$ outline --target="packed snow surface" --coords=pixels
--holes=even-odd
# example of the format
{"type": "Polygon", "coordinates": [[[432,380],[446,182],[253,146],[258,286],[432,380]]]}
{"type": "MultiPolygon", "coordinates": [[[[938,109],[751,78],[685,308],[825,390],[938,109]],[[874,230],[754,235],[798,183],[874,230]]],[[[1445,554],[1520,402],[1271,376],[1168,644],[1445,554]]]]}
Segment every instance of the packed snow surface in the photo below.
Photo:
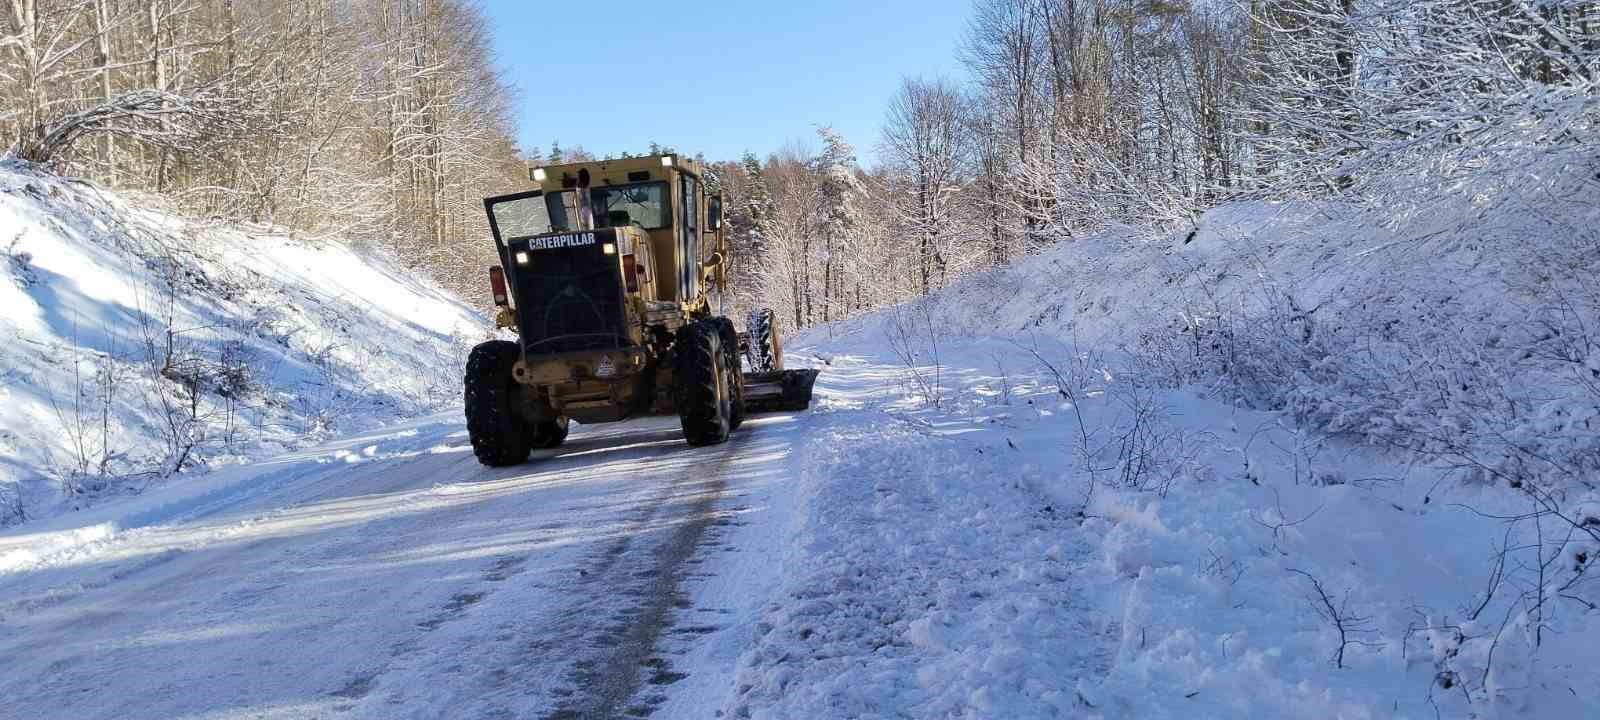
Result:
{"type": "Polygon", "coordinates": [[[1432,217],[1434,223],[1390,228],[1350,207],[1242,203],[1208,212],[1194,228],[1156,240],[1132,228],[1112,228],[957,284],[923,301],[810,331],[790,345],[827,363],[803,461],[804,513],[791,520],[784,582],[744,656],[725,711],[734,717],[1477,718],[1586,718],[1600,702],[1600,660],[1590,639],[1600,633],[1600,595],[1589,570],[1600,545],[1600,500],[1594,492],[1600,356],[1583,345],[1597,316],[1584,261],[1583,217],[1432,217]]]}
{"type": "Polygon", "coordinates": [[[828,362],[800,462],[803,512],[791,519],[783,584],[768,604],[724,708],[730,717],[1173,718],[1419,718],[1446,717],[1583,718],[1600,698],[1592,646],[1595,615],[1573,611],[1538,638],[1516,604],[1498,604],[1468,621],[1495,569],[1491,561],[1506,532],[1501,516],[1526,510],[1525,504],[1494,489],[1456,486],[1432,471],[1305,433],[1275,414],[1239,409],[1187,389],[1142,395],[1097,369],[1069,400],[1034,352],[1065,369],[1075,351],[1057,340],[978,337],[942,339],[940,407],[925,404],[905,366],[883,354],[880,330],[866,325],[831,340],[805,337],[828,362]],[[1163,442],[1137,488],[1122,484],[1116,451],[1141,407],[1163,442]],[[1493,658],[1456,651],[1462,643],[1429,623],[1498,639],[1493,658]],[[1442,656],[1448,668],[1490,688],[1483,700],[1437,684],[1442,656]],[[1313,579],[1346,617],[1349,643],[1336,666],[1340,635],[1325,615],[1313,579]],[[1094,455],[1096,489],[1080,459],[1080,416],[1094,455]]]}
{"type": "Polygon", "coordinates": [[[778,543],[768,538],[786,513],[785,476],[793,469],[786,449],[799,425],[783,415],[752,419],[732,442],[712,448],[688,449],[673,417],[578,429],[560,450],[540,451],[524,466],[491,470],[476,463],[457,414],[450,412],[296,451],[272,461],[227,469],[239,489],[198,502],[157,502],[178,487],[56,518],[29,532],[0,536],[20,545],[102,521],[139,528],[46,553],[26,569],[0,575],[0,685],[6,718],[267,718],[614,717],[657,706],[668,717],[708,717],[723,695],[726,675],[701,668],[731,667],[778,569],[778,543]]]}

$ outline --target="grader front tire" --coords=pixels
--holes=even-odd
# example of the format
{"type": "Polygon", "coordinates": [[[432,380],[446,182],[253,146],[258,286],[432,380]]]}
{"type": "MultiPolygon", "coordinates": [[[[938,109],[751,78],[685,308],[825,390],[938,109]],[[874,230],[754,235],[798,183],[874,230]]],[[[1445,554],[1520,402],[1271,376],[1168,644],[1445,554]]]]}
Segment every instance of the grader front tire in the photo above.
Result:
{"type": "Polygon", "coordinates": [[[746,417],[743,376],[740,371],[739,340],[733,321],[725,317],[717,317],[710,321],[717,325],[725,363],[726,377],[730,393],[730,430],[737,430],[746,417]]]}
{"type": "Polygon", "coordinates": [[[725,443],[732,428],[731,394],[720,330],[714,322],[692,322],[681,329],[675,342],[677,359],[675,378],[678,384],[678,412],[686,441],[693,447],[725,443]]]}

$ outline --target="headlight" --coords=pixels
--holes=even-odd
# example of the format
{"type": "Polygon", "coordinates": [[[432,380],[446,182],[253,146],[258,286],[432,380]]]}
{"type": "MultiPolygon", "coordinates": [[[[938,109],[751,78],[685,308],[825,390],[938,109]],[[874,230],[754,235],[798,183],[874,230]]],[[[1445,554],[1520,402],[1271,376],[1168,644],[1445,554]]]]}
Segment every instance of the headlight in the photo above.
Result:
{"type": "Polygon", "coordinates": [[[529,260],[529,256],[527,252],[520,252],[520,251],[516,253],[516,260],[519,265],[523,265],[528,264],[529,260]]]}
{"type": "Polygon", "coordinates": [[[665,167],[673,166],[674,160],[672,156],[665,156],[661,158],[661,165],[665,167]]]}
{"type": "Polygon", "coordinates": [[[547,176],[546,170],[541,167],[532,169],[532,179],[537,182],[542,182],[546,180],[547,176]]]}
{"type": "Polygon", "coordinates": [[[615,244],[611,243],[604,243],[602,247],[603,253],[606,255],[616,255],[616,248],[615,244]]]}

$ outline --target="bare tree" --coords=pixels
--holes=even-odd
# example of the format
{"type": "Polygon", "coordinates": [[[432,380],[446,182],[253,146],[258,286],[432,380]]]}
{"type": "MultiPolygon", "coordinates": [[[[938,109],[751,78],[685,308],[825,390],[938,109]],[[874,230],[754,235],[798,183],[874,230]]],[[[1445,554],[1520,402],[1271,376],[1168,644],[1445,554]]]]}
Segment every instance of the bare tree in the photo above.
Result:
{"type": "Polygon", "coordinates": [[[896,194],[902,222],[916,241],[921,292],[925,294],[947,279],[948,263],[945,246],[952,224],[956,197],[962,191],[968,163],[968,149],[961,140],[966,125],[966,102],[961,92],[946,80],[905,79],[892,100],[883,130],[883,153],[891,170],[906,178],[896,194]]]}
{"type": "Polygon", "coordinates": [[[483,12],[461,0],[400,0],[237,3],[230,0],[5,0],[0,6],[0,144],[20,158],[107,182],[168,195],[189,211],[209,216],[283,224],[308,235],[389,246],[454,289],[481,294],[477,273],[493,256],[483,241],[480,197],[513,188],[524,178],[521,154],[512,138],[510,102],[515,96],[494,70],[483,12]]]}
{"type": "MultiPolygon", "coordinates": [[[[995,129],[1004,131],[1004,146],[1018,164],[1027,163],[1036,147],[1040,113],[1038,91],[1041,74],[1041,57],[1046,54],[1042,47],[1040,12],[1035,0],[983,0],[976,4],[967,37],[959,50],[960,57],[972,72],[992,105],[995,129]]],[[[1022,213],[1030,243],[1036,242],[1037,229],[1033,213],[1022,213]]],[[[1013,198],[1026,208],[1035,195],[1017,187],[1018,193],[1013,198]]]]}

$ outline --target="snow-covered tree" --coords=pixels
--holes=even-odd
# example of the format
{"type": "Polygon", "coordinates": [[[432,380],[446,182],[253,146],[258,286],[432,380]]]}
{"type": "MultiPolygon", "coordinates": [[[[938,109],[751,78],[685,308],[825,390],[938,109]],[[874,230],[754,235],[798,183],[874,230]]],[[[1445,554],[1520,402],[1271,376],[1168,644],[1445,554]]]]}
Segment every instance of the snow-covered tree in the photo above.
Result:
{"type": "Polygon", "coordinates": [[[741,206],[749,238],[749,246],[757,252],[764,252],[767,243],[768,227],[772,213],[772,198],[761,163],[753,153],[747,151],[740,160],[740,167],[744,175],[746,191],[741,206]]]}
{"type": "Polygon", "coordinates": [[[1248,116],[1257,130],[1252,145],[1264,178],[1274,192],[1302,195],[1336,193],[1401,201],[1413,210],[1429,206],[1448,194],[1483,194],[1500,188],[1542,193],[1564,168],[1590,161],[1600,94],[1600,6],[1590,2],[1503,2],[1496,0],[1382,0],[1327,2],[1281,1],[1261,3],[1253,17],[1257,30],[1257,51],[1251,55],[1248,116]]]}
{"type": "Polygon", "coordinates": [[[834,311],[835,306],[849,305],[851,292],[860,296],[861,268],[853,267],[847,257],[854,247],[859,227],[858,203],[863,190],[856,175],[857,165],[853,147],[831,127],[823,126],[816,131],[823,144],[822,152],[812,161],[812,168],[817,177],[817,211],[823,281],[821,319],[825,323],[840,313],[834,311]]]}

